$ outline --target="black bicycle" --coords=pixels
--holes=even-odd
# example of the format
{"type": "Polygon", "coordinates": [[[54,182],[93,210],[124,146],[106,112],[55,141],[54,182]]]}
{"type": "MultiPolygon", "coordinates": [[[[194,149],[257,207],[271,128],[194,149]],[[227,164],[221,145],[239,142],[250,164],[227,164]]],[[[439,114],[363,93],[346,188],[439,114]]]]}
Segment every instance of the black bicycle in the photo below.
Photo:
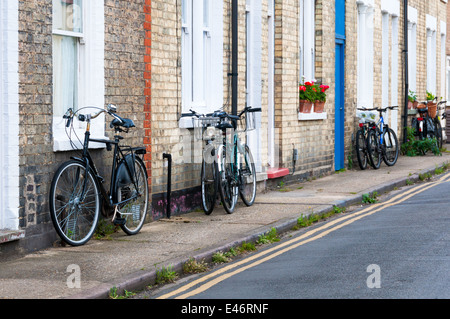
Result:
{"type": "MultiPolygon", "coordinates": [[[[112,222],[120,226],[126,234],[131,235],[137,234],[143,226],[147,211],[149,198],[148,176],[142,156],[147,153],[145,147],[134,147],[119,145],[123,137],[117,134],[121,132],[127,133],[129,129],[135,126],[132,120],[117,116],[115,105],[108,105],[107,110],[95,107],[85,107],[75,112],[71,109],[62,117],[66,119],[66,131],[73,132],[73,119],[77,118],[80,122],[86,122],[86,129],[80,157],[73,157],[68,161],[59,166],[52,180],[49,197],[51,219],[58,234],[63,241],[72,246],[80,246],[89,241],[96,229],[100,213],[113,215],[112,222]],[[103,185],[104,179],[99,173],[89,152],[89,142],[104,143],[108,151],[114,150],[111,173],[109,193],[103,185]],[[90,128],[91,120],[97,117],[102,113],[106,113],[113,117],[110,127],[115,131],[114,140],[107,140],[90,138],[90,128]],[[80,110],[94,108],[100,110],[94,114],[80,114],[80,110]]],[[[72,139],[72,135],[68,133],[72,146],[77,149],[72,139]]]]}
{"type": "Polygon", "coordinates": [[[355,144],[356,152],[358,163],[361,169],[362,170],[366,170],[368,163],[368,155],[369,157],[367,146],[367,142],[368,134],[370,126],[375,124],[374,118],[371,118],[370,115],[363,112],[368,110],[363,108],[357,108],[361,111],[361,118],[359,124],[359,128],[356,134],[356,140],[355,144]]]}

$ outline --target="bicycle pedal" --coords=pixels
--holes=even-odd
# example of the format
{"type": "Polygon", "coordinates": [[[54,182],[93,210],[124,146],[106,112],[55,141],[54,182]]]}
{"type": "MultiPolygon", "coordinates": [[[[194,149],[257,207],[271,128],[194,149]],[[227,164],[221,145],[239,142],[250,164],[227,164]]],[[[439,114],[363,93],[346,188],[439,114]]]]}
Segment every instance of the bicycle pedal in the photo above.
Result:
{"type": "Polygon", "coordinates": [[[126,223],[126,219],[124,218],[115,218],[113,222],[114,225],[125,225],[126,223]]]}

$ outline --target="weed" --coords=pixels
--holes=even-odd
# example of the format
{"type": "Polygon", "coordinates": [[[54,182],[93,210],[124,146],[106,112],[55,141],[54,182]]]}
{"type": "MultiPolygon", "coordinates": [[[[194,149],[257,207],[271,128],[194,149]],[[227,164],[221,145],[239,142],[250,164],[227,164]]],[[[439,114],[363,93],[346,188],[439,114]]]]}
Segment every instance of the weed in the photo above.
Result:
{"type": "Polygon", "coordinates": [[[216,263],[226,263],[230,261],[232,259],[224,253],[220,251],[213,254],[212,259],[213,262],[216,263]]]}
{"type": "Polygon", "coordinates": [[[156,271],[156,278],[155,283],[158,284],[162,284],[170,282],[174,282],[177,278],[178,276],[176,272],[172,270],[174,269],[173,268],[171,265],[167,267],[167,268],[163,266],[161,269],[156,271]]]}
{"type": "Polygon", "coordinates": [[[425,173],[423,174],[419,174],[419,179],[420,181],[424,181],[426,179],[431,179],[432,176],[431,173],[425,173]]]}
{"type": "Polygon", "coordinates": [[[123,295],[119,295],[117,292],[117,286],[116,288],[115,286],[110,289],[109,296],[110,299],[126,299],[132,296],[136,295],[136,293],[130,292],[126,290],[124,292],[126,293],[123,295]]]}
{"type": "Polygon", "coordinates": [[[408,179],[406,181],[406,185],[413,185],[414,183],[412,180],[408,179]]]}
{"type": "Polygon", "coordinates": [[[199,273],[204,272],[208,270],[208,267],[204,260],[200,261],[195,260],[194,258],[190,258],[187,262],[183,264],[183,272],[192,274],[193,273],[199,273]]]}
{"type": "Polygon", "coordinates": [[[370,204],[375,203],[379,200],[377,200],[378,193],[376,192],[371,193],[373,194],[366,193],[362,195],[362,203],[366,204],[370,204]]]}
{"type": "Polygon", "coordinates": [[[276,242],[280,240],[277,234],[277,232],[276,228],[271,228],[271,230],[265,234],[264,235],[260,235],[258,240],[257,243],[258,244],[264,244],[276,242]]]}
{"type": "Polygon", "coordinates": [[[247,251],[255,251],[256,249],[255,245],[252,243],[245,242],[241,245],[240,249],[242,252],[247,251]]]}
{"type": "Polygon", "coordinates": [[[104,219],[100,217],[94,234],[94,239],[98,239],[109,240],[111,235],[116,232],[117,232],[117,226],[108,222],[104,219]]]}

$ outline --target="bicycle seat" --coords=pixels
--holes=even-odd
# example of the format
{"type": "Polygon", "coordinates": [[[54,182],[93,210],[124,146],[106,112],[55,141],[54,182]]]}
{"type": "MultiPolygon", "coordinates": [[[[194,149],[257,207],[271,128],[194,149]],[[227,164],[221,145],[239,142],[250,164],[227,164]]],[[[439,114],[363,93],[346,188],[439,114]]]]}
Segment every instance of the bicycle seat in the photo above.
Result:
{"type": "Polygon", "coordinates": [[[119,119],[115,119],[111,122],[110,126],[111,128],[120,126],[124,128],[128,129],[135,126],[134,122],[130,119],[122,118],[121,117],[119,121],[119,119]]]}
{"type": "Polygon", "coordinates": [[[424,107],[422,108],[417,108],[418,112],[421,113],[426,113],[428,111],[428,107],[424,107]]]}

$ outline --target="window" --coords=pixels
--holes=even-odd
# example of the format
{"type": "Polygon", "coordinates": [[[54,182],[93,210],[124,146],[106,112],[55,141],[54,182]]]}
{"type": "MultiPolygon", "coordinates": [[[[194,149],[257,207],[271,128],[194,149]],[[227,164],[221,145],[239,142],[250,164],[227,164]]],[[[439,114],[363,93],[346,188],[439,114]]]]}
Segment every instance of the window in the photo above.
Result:
{"type": "Polygon", "coordinates": [[[300,11],[299,24],[299,50],[300,76],[304,78],[305,81],[312,81],[315,77],[315,0],[299,0],[300,11]]]}
{"type": "MultiPolygon", "coordinates": [[[[104,1],[68,0],[53,0],[53,116],[53,129],[54,151],[71,150],[72,148],[65,133],[64,121],[62,117],[69,107],[76,110],[82,107],[91,106],[104,107],[104,1]]],[[[104,116],[98,118],[91,128],[91,134],[96,137],[104,137],[104,116]]],[[[77,135],[82,136],[86,125],[75,122],[74,126],[78,130],[77,135]]],[[[102,146],[93,144],[92,147],[100,147],[102,146]]],[[[86,113],[93,112],[93,110],[87,110],[86,113]]]]}
{"type": "Polygon", "coordinates": [[[436,86],[436,18],[426,14],[426,23],[427,45],[427,91],[431,92],[433,95],[437,95],[436,86]]]}
{"type": "Polygon", "coordinates": [[[409,85],[409,89],[414,92],[417,92],[417,84],[416,80],[417,74],[417,10],[414,8],[408,6],[408,65],[409,85]]]}
{"type": "Polygon", "coordinates": [[[440,85],[441,91],[440,96],[445,99],[447,98],[446,93],[446,71],[445,73],[446,65],[446,30],[447,26],[446,22],[440,20],[441,47],[440,54],[441,63],[440,68],[440,80],[441,84],[440,85]]]}
{"type": "Polygon", "coordinates": [[[358,107],[362,107],[371,108],[373,105],[373,93],[374,87],[373,85],[374,69],[373,36],[374,30],[373,20],[374,22],[374,9],[373,1],[369,0],[357,2],[358,6],[357,25],[357,33],[358,52],[357,63],[358,67],[357,71],[358,77],[357,84],[358,82],[357,103],[358,107]]]}
{"type": "Polygon", "coordinates": [[[182,35],[181,39],[182,53],[182,65],[181,69],[182,75],[182,112],[188,112],[191,108],[201,113],[210,112],[222,107],[223,95],[223,5],[222,1],[205,0],[182,0],[182,35]]]}

